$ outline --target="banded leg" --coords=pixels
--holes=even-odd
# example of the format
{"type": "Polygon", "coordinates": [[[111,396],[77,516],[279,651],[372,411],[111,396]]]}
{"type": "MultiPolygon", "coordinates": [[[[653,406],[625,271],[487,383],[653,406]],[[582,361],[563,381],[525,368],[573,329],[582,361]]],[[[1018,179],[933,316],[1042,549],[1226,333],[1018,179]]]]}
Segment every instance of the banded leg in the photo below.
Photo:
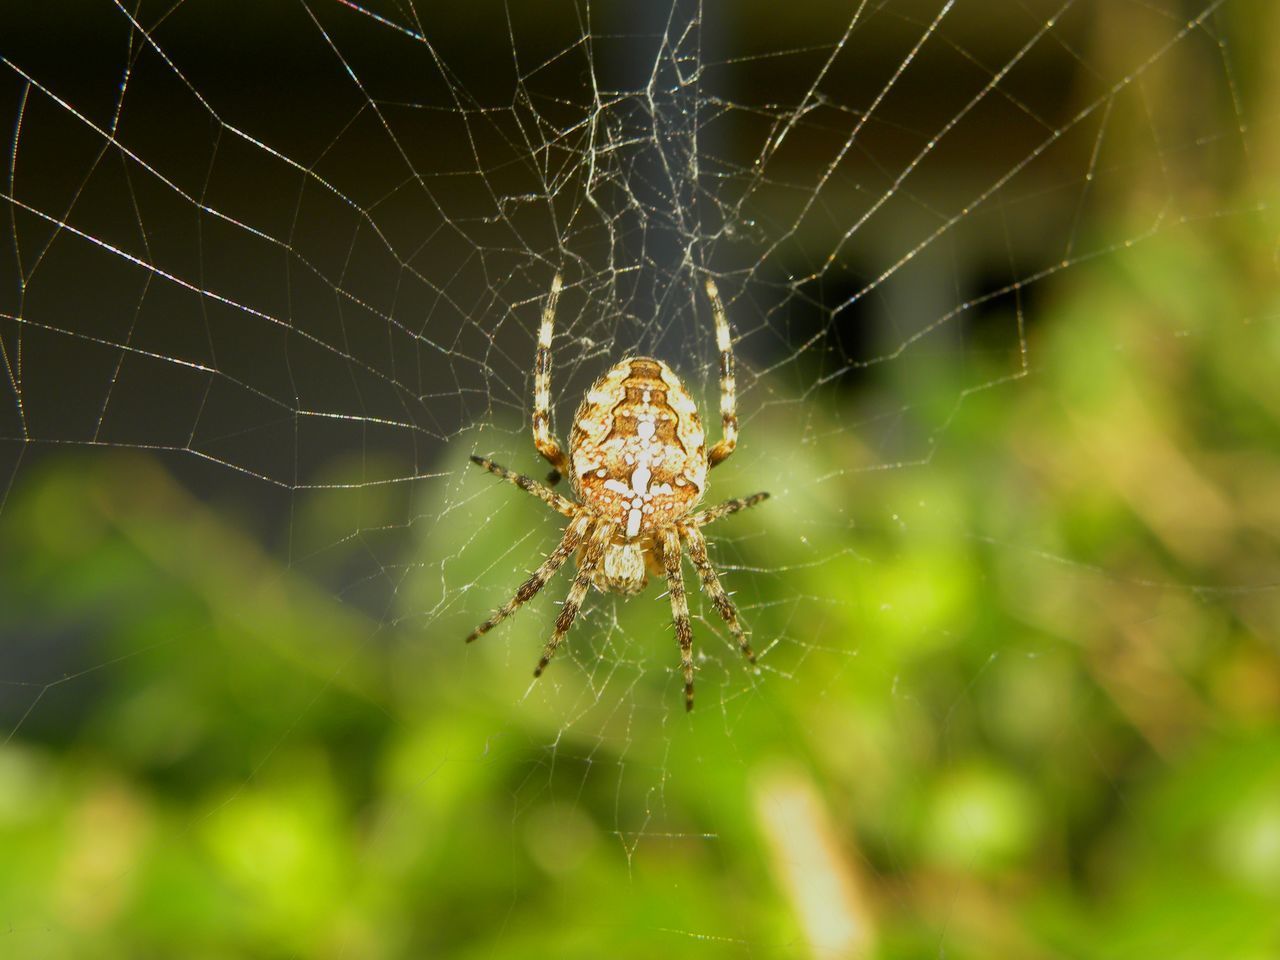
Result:
{"type": "Polygon", "coordinates": [[[555,622],[553,634],[547,643],[533,675],[540,677],[565,635],[573,624],[594,574],[601,564],[604,553],[616,530],[616,525],[602,522],[595,528],[587,542],[586,548],[578,563],[578,572],[560,613],[555,622]]]}
{"type": "Polygon", "coordinates": [[[727,501],[691,515],[681,526],[699,528],[729,515],[754,506],[769,498],[770,494],[766,492],[760,492],[744,498],[739,498],[727,501]]]}
{"type": "Polygon", "coordinates": [[[674,529],[668,528],[663,532],[662,547],[662,559],[666,574],[676,634],[681,653],[681,663],[684,679],[686,711],[691,711],[693,706],[693,682],[694,666],[692,658],[692,632],[681,568],[682,556],[679,535],[674,529]]]}
{"type": "Polygon", "coordinates": [[[756,663],[756,656],[750,645],[739,622],[736,609],[721,583],[717,573],[709,560],[705,538],[697,527],[692,525],[681,525],[680,530],[687,542],[689,555],[699,573],[703,589],[711,599],[717,611],[735,637],[743,654],[750,663],[756,663]]]}
{"type": "Polygon", "coordinates": [[[562,287],[562,276],[558,272],[553,281],[542,316],[535,359],[535,392],[532,425],[535,447],[554,467],[546,479],[553,487],[569,469],[568,461],[561,446],[550,430],[550,384],[551,348],[555,312],[562,287]]]}
{"type": "Polygon", "coordinates": [[[574,503],[529,477],[509,470],[486,458],[473,455],[469,459],[477,465],[514,484],[548,504],[551,508],[568,517],[575,517],[579,512],[574,503]]]}
{"type": "Polygon", "coordinates": [[[714,280],[707,278],[705,282],[706,293],[711,303],[715,323],[717,344],[720,353],[719,364],[721,393],[720,398],[720,410],[722,422],[722,438],[708,451],[708,466],[713,467],[725,460],[736,448],[739,425],[736,413],[736,382],[729,324],[714,280]]]}
{"type": "Polygon", "coordinates": [[[518,589],[512,599],[498,609],[466,638],[467,643],[472,642],[498,625],[538,593],[584,539],[590,526],[591,518],[585,514],[580,514],[567,528],[559,545],[518,589]]]}

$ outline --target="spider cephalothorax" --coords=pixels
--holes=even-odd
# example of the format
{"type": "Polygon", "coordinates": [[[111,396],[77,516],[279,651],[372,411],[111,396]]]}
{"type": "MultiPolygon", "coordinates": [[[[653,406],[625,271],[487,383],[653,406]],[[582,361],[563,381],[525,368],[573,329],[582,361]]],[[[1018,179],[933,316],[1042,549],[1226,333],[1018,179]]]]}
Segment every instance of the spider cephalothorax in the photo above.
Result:
{"type": "Polygon", "coordinates": [[[574,418],[568,458],[550,432],[550,348],[561,279],[557,274],[544,311],[535,361],[535,404],[533,423],[535,446],[553,466],[550,483],[554,484],[567,472],[579,502],[570,501],[544,485],[474,455],[471,460],[542,499],[571,520],[559,545],[510,600],[467,638],[469,642],[491,629],[535,595],[575,550],[578,572],[534,675],[540,676],[577,614],[588,586],[629,595],[643,590],[650,572],[667,580],[684,675],[686,708],[693,708],[692,635],[681,570],[682,545],[687,549],[704,587],[750,662],[755,659],[733,606],[709,560],[701,526],[758,503],[769,495],[764,492],[693,513],[706,488],[707,472],[734,452],[738,433],[733,356],[728,324],[714,281],[705,281],[714,316],[720,357],[722,439],[707,452],[702,421],[693,400],[671,368],[655,358],[635,357],[618,362],[589,388],[574,418]]]}

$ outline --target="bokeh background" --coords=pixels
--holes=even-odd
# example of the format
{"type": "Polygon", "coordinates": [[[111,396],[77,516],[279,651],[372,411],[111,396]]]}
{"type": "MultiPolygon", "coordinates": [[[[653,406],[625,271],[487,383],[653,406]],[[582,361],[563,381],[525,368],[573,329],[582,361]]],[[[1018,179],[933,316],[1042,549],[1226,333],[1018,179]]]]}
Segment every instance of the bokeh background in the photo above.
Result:
{"type": "Polygon", "coordinates": [[[1280,956],[1280,164],[1280,17],[1268,2],[927,4],[551,5],[444,9],[330,3],[123,5],[87,1],[0,11],[6,166],[0,253],[0,954],[17,957],[371,957],[1262,958],[1280,956]],[[710,528],[714,555],[763,655],[753,672],[697,597],[698,707],[686,717],[665,597],[656,585],[631,602],[597,596],[542,682],[528,679],[566,580],[474,647],[460,641],[556,542],[557,517],[466,465],[473,450],[540,475],[528,433],[533,328],[551,273],[566,270],[555,385],[561,434],[583,387],[624,350],[652,350],[678,366],[713,410],[715,352],[683,248],[727,290],[742,369],[743,446],[712,478],[711,501],[768,488],[769,503],[710,528]],[[663,163],[694,158],[701,172],[662,180],[663,163]]]}

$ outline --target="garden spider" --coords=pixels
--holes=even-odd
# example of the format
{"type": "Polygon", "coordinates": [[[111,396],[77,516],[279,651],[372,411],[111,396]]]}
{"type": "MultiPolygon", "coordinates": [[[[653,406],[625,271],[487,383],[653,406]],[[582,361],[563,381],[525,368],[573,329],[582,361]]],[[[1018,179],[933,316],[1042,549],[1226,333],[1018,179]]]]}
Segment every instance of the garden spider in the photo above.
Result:
{"type": "Polygon", "coordinates": [[[686,710],[693,706],[692,633],[682,573],[682,541],[699,573],[703,587],[749,662],[756,660],[733,605],[709,559],[701,527],[767,499],[764,491],[691,514],[705,492],[707,470],[724,461],[735,449],[738,433],[733,356],[728,322],[715,283],[708,277],[704,286],[713,311],[720,358],[720,408],[723,437],[707,452],[703,426],[693,399],[669,365],[650,357],[634,357],[618,362],[589,388],[575,415],[567,457],[549,428],[551,343],[556,306],[563,282],[557,273],[543,311],[535,360],[535,394],[532,424],[535,447],[554,467],[548,479],[552,486],[568,473],[578,502],[565,498],[545,485],[473,454],[471,461],[532,494],[571,520],[558,546],[505,604],[466,638],[469,643],[492,629],[534,596],[576,550],[578,571],[533,676],[540,677],[575,618],[589,586],[633,596],[647,584],[647,572],[666,576],[683,671],[686,710]]]}

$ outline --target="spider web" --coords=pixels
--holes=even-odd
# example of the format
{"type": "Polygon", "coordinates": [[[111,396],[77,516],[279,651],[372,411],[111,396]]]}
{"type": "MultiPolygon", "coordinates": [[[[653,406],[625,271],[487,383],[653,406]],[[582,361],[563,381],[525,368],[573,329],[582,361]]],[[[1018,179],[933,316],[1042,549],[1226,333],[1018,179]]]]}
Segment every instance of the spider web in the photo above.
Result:
{"type": "MultiPolygon", "coordinates": [[[[444,701],[470,719],[454,744],[424,748],[422,776],[441,763],[517,756],[526,779],[507,789],[516,823],[549,798],[607,794],[622,857],[642,871],[642,850],[714,846],[716,837],[668,814],[665,795],[709,751],[749,752],[748,737],[773,715],[775,690],[821,702],[856,670],[908,701],[915,694],[862,657],[865,639],[839,633],[843,609],[873,605],[892,630],[915,630],[909,592],[898,609],[855,585],[875,564],[862,544],[901,524],[925,524],[944,537],[1009,538],[1049,578],[1092,574],[1034,538],[939,516],[934,493],[901,498],[907,514],[864,515],[855,502],[869,486],[925,491],[939,454],[973,441],[952,432],[968,403],[1015,404],[1040,365],[1033,330],[1061,278],[1197,224],[1269,211],[1200,187],[1219,166],[1251,171],[1260,121],[1244,107],[1227,25],[1240,6],[1224,0],[1166,0],[1113,4],[1012,0],[998,9],[949,0],[774,6],[720,3],[507,5],[319,0],[263,4],[86,1],[54,10],[10,9],[0,16],[0,99],[9,136],[0,192],[7,212],[0,275],[0,520],[59,457],[126,464],[114,493],[175,476],[170,510],[228,511],[252,534],[248,553],[278,561],[361,639],[353,649],[317,636],[290,649],[309,690],[378,687],[361,666],[375,653],[411,680],[412,695],[368,694],[407,727],[418,700],[444,701]],[[693,595],[699,706],[686,722],[665,597],[655,585],[634,601],[594,594],[546,676],[527,680],[567,582],[563,575],[512,620],[470,649],[460,641],[556,543],[563,520],[466,463],[473,451],[541,477],[529,430],[537,318],[555,272],[565,275],[553,347],[553,424],[562,441],[581,391],[619,356],[645,352],[672,362],[714,423],[718,355],[700,278],[716,277],[734,330],[742,433],[737,453],[711,476],[709,502],[768,489],[769,503],[708,528],[714,560],[755,638],[760,668],[748,669],[711,607],[693,595]],[[1227,107],[1166,117],[1152,103],[1180,75],[1184,92],[1227,107]],[[1112,207],[1141,181],[1146,201],[1116,224],[1112,207]],[[530,720],[514,729],[493,705],[515,702],[530,720]]],[[[11,669],[1,729],[10,742],[36,735],[103,672],[168,640],[145,635],[109,653],[84,638],[11,669]]],[[[258,731],[248,784],[274,764],[312,707],[300,701],[282,726],[258,731]]],[[[247,670],[256,654],[231,644],[222,668],[247,670]]],[[[1153,585],[1189,597],[1201,588],[1190,580],[1153,585]]],[[[272,685],[245,695],[265,702],[282,693],[272,685]]],[[[694,938],[703,928],[682,919],[671,928],[694,938]]]]}

